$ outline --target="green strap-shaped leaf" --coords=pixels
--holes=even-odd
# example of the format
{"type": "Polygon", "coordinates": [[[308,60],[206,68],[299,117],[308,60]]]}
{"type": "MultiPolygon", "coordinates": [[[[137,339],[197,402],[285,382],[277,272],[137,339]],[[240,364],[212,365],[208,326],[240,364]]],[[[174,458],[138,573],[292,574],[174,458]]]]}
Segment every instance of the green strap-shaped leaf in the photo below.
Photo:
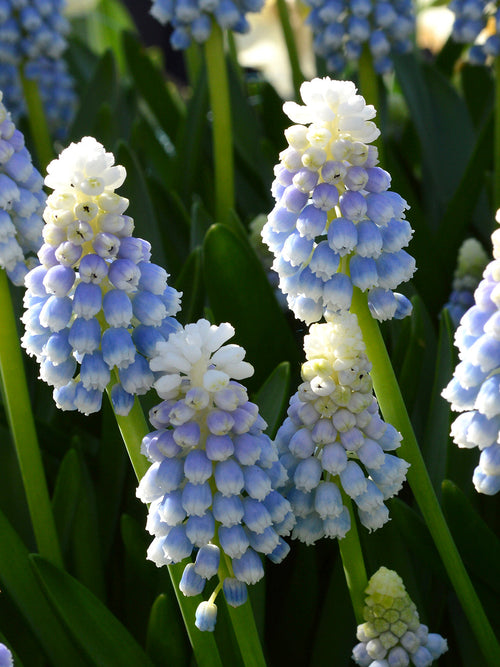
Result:
{"type": "Polygon", "coordinates": [[[178,132],[179,126],[185,114],[185,109],[177,94],[175,94],[166,81],[162,72],[152,61],[135,35],[130,32],[124,32],[123,39],[125,56],[135,85],[154,115],[156,120],[171,140],[173,141],[178,132]]]}
{"type": "Polygon", "coordinates": [[[115,616],[86,588],[75,579],[38,555],[31,555],[30,560],[34,571],[43,588],[48,599],[59,619],[64,625],[72,638],[86,655],[93,665],[106,665],[106,667],[136,667],[140,665],[145,667],[153,665],[146,654],[115,616]]]}
{"type": "Polygon", "coordinates": [[[106,103],[112,108],[114,108],[117,100],[118,90],[118,81],[115,61],[111,52],[107,51],[100,59],[94,72],[85,90],[80,97],[81,103],[73,122],[69,135],[72,140],[78,141],[84,136],[92,133],[100,110],[103,104],[106,103]]]}
{"type": "Polygon", "coordinates": [[[285,361],[279,364],[272,372],[254,396],[254,400],[259,407],[261,416],[264,418],[268,425],[267,432],[272,439],[282,422],[284,413],[287,407],[290,394],[291,371],[290,367],[290,363],[285,361]]]}
{"type": "Polygon", "coordinates": [[[218,322],[229,321],[236,329],[235,341],[242,345],[247,351],[247,358],[255,368],[255,375],[247,384],[258,388],[279,362],[287,360],[294,366],[298,368],[299,358],[298,349],[284,315],[279,306],[264,270],[251,247],[224,225],[216,224],[210,228],[206,236],[203,249],[204,257],[205,284],[211,308],[218,322]]]}
{"type": "Polygon", "coordinates": [[[192,653],[179,613],[177,604],[173,595],[160,594],[156,599],[151,609],[147,633],[147,651],[153,662],[159,667],[165,665],[165,656],[169,657],[170,663],[176,667],[189,667],[192,653]]]}
{"type": "Polygon", "coordinates": [[[202,253],[201,248],[197,247],[191,252],[182,269],[175,284],[176,289],[182,292],[182,310],[177,317],[184,323],[192,322],[197,320],[203,315],[204,297],[203,281],[202,258],[202,253]]]}
{"type": "Polygon", "coordinates": [[[455,359],[453,337],[454,331],[448,311],[444,309],[441,314],[439,334],[437,349],[436,366],[430,401],[429,415],[422,444],[422,451],[431,480],[439,498],[441,490],[441,482],[446,476],[447,453],[450,436],[450,405],[440,394],[451,378],[455,364],[455,359]]]}
{"type": "Polygon", "coordinates": [[[0,512],[0,579],[3,595],[8,595],[17,607],[47,656],[54,667],[88,667],[88,662],[84,660],[77,646],[67,634],[64,627],[54,613],[40,588],[39,584],[30,567],[28,551],[2,512],[0,512]]]}
{"type": "Polygon", "coordinates": [[[52,504],[55,522],[63,554],[66,554],[71,540],[71,536],[75,525],[74,521],[80,497],[81,482],[80,466],[77,453],[74,449],[70,449],[67,453],[62,461],[60,466],[52,499],[52,504]]]}
{"type": "Polygon", "coordinates": [[[442,484],[442,496],[443,508],[451,531],[464,560],[471,572],[476,577],[500,594],[500,540],[483,520],[460,489],[450,480],[444,480],[442,484]]]}

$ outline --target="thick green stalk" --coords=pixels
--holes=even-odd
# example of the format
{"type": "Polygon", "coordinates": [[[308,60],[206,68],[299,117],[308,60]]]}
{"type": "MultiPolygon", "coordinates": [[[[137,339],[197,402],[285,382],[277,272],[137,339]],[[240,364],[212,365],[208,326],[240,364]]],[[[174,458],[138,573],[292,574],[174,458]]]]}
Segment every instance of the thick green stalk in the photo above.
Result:
{"type": "Polygon", "coordinates": [[[289,14],[289,9],[286,0],[277,0],[277,5],[288,54],[292,77],[292,81],[296,100],[300,100],[300,87],[304,79],[301,69],[300,64],[295,37],[291,24],[289,14]]]}
{"type": "Polygon", "coordinates": [[[6,274],[4,270],[0,270],[0,311],[2,315],[0,330],[0,372],[4,402],[16,451],[35,537],[39,553],[56,565],[63,567],[63,562],[49,495],[30,402],[14,313],[6,274]]]}
{"type": "Polygon", "coordinates": [[[28,112],[28,121],[30,129],[31,138],[33,142],[38,160],[38,165],[43,175],[47,166],[54,157],[54,151],[41,99],[36,81],[26,78],[21,68],[19,72],[22,84],[24,97],[28,112]]]}
{"type": "MultiPolygon", "coordinates": [[[[373,58],[367,45],[365,45],[362,52],[358,65],[359,92],[364,98],[367,104],[372,104],[379,114],[381,106],[380,101],[378,76],[373,66],[373,58]]],[[[380,135],[377,140],[373,142],[378,149],[379,160],[380,164],[384,164],[383,146],[380,135]]],[[[380,129],[380,120],[377,124],[380,129]]]]}
{"type": "MultiPolygon", "coordinates": [[[[194,624],[196,608],[201,601],[201,596],[186,597],[179,591],[179,585],[184,568],[184,564],[178,563],[167,567],[196,660],[198,667],[223,667],[213,633],[199,631],[194,624]]],[[[140,446],[143,438],[150,430],[147,425],[140,403],[136,397],[132,411],[126,416],[115,415],[119,429],[135,473],[138,480],[142,478],[149,466],[147,459],[140,453],[140,446]]],[[[111,388],[111,384],[108,388],[108,396],[111,388]]]]}
{"type": "Polygon", "coordinates": [[[356,313],[366,346],[367,354],[372,364],[371,373],[378,402],[384,419],[400,431],[403,438],[398,454],[411,465],[407,474],[408,481],[460,602],[483,653],[484,664],[493,667],[500,665],[500,647],[465,568],[444,517],[422,457],[384,342],[377,323],[370,314],[365,295],[355,287],[351,311],[356,313]]]}
{"type": "Polygon", "coordinates": [[[500,206],[500,77],[500,56],[497,56],[495,62],[495,120],[494,143],[494,191],[493,196],[494,208],[495,212],[500,206]]]}
{"type": "Polygon", "coordinates": [[[213,145],[215,176],[216,221],[225,223],[234,207],[234,167],[232,133],[231,110],[228,75],[224,50],[223,32],[217,23],[213,21],[211,34],[204,46],[207,70],[210,101],[212,111],[213,145]]]}
{"type": "MultiPolygon", "coordinates": [[[[231,622],[245,667],[266,667],[266,662],[263,653],[250,601],[248,598],[245,603],[237,608],[227,605],[228,610],[231,622]]],[[[219,568],[219,577],[221,584],[226,577],[234,577],[228,557],[222,557],[219,568]]]]}
{"type": "Polygon", "coordinates": [[[363,611],[364,605],[365,591],[368,584],[368,580],[362,551],[360,543],[356,520],[350,498],[342,491],[343,504],[348,508],[351,521],[351,526],[345,537],[338,542],[343,565],[344,572],[357,624],[364,623],[363,611]]]}

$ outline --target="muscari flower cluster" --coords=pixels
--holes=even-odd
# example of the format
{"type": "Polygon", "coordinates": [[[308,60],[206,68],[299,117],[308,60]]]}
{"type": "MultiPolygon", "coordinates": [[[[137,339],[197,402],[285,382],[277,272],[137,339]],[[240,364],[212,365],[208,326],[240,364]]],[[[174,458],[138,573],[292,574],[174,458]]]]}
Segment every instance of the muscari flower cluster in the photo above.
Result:
{"type": "Polygon", "coordinates": [[[112,371],[118,381],[112,388],[111,397],[117,414],[129,414],[135,394],[143,394],[153,385],[154,377],[147,361],[156,343],[167,339],[171,332],[179,329],[180,325],[174,317],[179,309],[180,293],[167,285],[167,274],[164,269],[150,262],[150,243],[132,236],[134,221],[124,213],[129,201],[113,191],[125,181],[125,168],[114,164],[114,156],[92,137],[85,137],[78,143],[73,143],[48,165],[45,184],[55,190],[48,198],[44,213],[43,244],[38,253],[40,265],[30,271],[25,278],[26,285],[24,321],[26,332],[21,341],[29,355],[35,356],[40,364],[40,378],[54,387],[54,398],[59,408],[89,414],[100,409],[103,391],[110,381],[112,371]]]}
{"type": "Polygon", "coordinates": [[[282,490],[290,502],[298,521],[291,536],[311,545],[322,537],[343,538],[350,528],[350,514],[342,499],[342,491],[354,501],[362,524],[371,531],[380,527],[389,520],[389,513],[384,501],[397,493],[402,486],[409,463],[387,452],[399,448],[401,436],[395,428],[382,420],[373,390],[370,374],[371,365],[367,357],[356,315],[349,313],[333,315],[330,322],[312,325],[303,342],[307,360],[302,367],[303,382],[291,399],[287,417],[277,433],[275,441],[289,479],[282,490]]]}
{"type": "MultiPolygon", "coordinates": [[[[179,562],[196,553],[195,560],[185,566],[180,585],[181,592],[188,596],[202,593],[208,580],[218,573],[226,601],[234,607],[243,604],[247,597],[246,585],[253,584],[262,578],[264,571],[259,554],[265,555],[274,563],[280,562],[290,550],[282,536],[289,534],[295,521],[289,502],[275,488],[283,483],[286,474],[273,443],[263,432],[266,425],[255,404],[249,401],[246,390],[238,381],[252,375],[253,367],[243,360],[245,352],[239,345],[224,344],[235,332],[228,322],[217,326],[202,319],[171,335],[166,343],[158,343],[149,364],[158,377],[154,386],[162,402],[150,411],[150,421],[156,430],[143,439],[142,450],[152,463],[139,485],[136,496],[150,505],[146,529],[155,537],[148,550],[148,558],[159,566],[179,562]]],[[[218,585],[209,599],[199,604],[196,613],[196,626],[202,630],[214,630],[217,610],[214,600],[219,591],[218,585]]]]}
{"type": "Polygon", "coordinates": [[[389,190],[391,179],[389,173],[377,166],[377,148],[368,144],[378,137],[379,131],[371,120],[376,112],[356,91],[354,83],[323,78],[301,84],[301,94],[306,106],[285,102],[284,111],[295,123],[285,133],[289,145],[280,155],[280,162],[275,168],[275,178],[272,189],[276,204],[263,228],[262,237],[275,257],[273,267],[280,277],[280,289],[286,294],[288,304],[297,318],[309,324],[329,313],[350,309],[354,285],[366,293],[372,316],[379,320],[405,317],[411,310],[411,304],[406,297],[393,291],[400,283],[411,279],[415,269],[415,260],[403,249],[409,242],[413,232],[405,216],[406,202],[396,193],[389,190]]]}
{"type": "Polygon", "coordinates": [[[397,573],[382,566],[370,579],[366,591],[365,605],[363,611],[364,623],[359,625],[357,629],[358,644],[354,647],[352,656],[355,663],[363,667],[406,667],[411,664],[417,667],[428,667],[447,650],[447,642],[441,635],[429,632],[427,626],[420,623],[419,616],[416,607],[407,593],[402,580],[397,573]]]}
{"type": "Polygon", "coordinates": [[[473,238],[469,238],[464,241],[459,249],[457,265],[454,275],[452,286],[452,291],[450,295],[449,300],[445,306],[449,311],[453,324],[457,327],[463,314],[474,304],[474,292],[480,282],[483,271],[488,261],[488,257],[484,249],[478,240],[473,238]]]}
{"type": "Polygon", "coordinates": [[[471,45],[466,58],[473,64],[482,65],[492,60],[500,54],[500,10],[496,1],[484,0],[452,0],[447,7],[455,13],[455,18],[452,31],[452,37],[456,42],[471,45]]]}
{"type": "MultiPolygon", "coordinates": [[[[462,448],[479,448],[481,452],[479,462],[473,473],[473,482],[477,491],[491,496],[500,491],[500,288],[500,228],[492,234],[493,260],[486,267],[482,279],[474,293],[474,304],[463,316],[455,334],[455,343],[458,348],[460,360],[454,371],[453,377],[441,394],[451,405],[451,409],[460,413],[451,426],[451,434],[455,443],[462,448]]],[[[500,222],[500,215],[497,211],[497,221],[500,222]]]]}
{"type": "Polygon", "coordinates": [[[30,154],[26,148],[23,135],[15,126],[2,101],[3,97],[0,90],[0,269],[4,269],[12,282],[16,285],[22,285],[29,266],[34,258],[29,259],[29,253],[36,253],[42,244],[42,231],[43,225],[42,214],[46,197],[42,189],[43,179],[32,163],[30,154]]]}
{"type": "Polygon", "coordinates": [[[64,0],[1,0],[0,5],[0,87],[4,92],[6,103],[16,121],[25,113],[25,104],[19,70],[22,66],[25,77],[36,81],[50,129],[56,138],[64,138],[67,126],[72,118],[76,99],[72,79],[65,63],[61,58],[66,46],[65,36],[69,30],[69,24],[62,14],[64,0]]]}
{"type": "Polygon", "coordinates": [[[351,0],[347,3],[342,0],[306,0],[306,4],[312,8],[307,20],[313,31],[315,52],[325,60],[328,70],[340,74],[348,64],[357,64],[364,48],[368,47],[372,56],[375,70],[382,75],[392,69],[391,54],[409,52],[412,47],[412,38],[415,28],[415,19],[411,0],[351,0]]]}
{"type": "Polygon", "coordinates": [[[229,30],[239,33],[246,33],[250,28],[246,15],[250,12],[259,12],[264,4],[264,0],[154,0],[150,12],[162,24],[170,24],[173,29],[170,39],[171,47],[181,50],[188,48],[192,41],[203,44],[209,37],[212,30],[212,22],[214,21],[224,30],[229,30]]]}

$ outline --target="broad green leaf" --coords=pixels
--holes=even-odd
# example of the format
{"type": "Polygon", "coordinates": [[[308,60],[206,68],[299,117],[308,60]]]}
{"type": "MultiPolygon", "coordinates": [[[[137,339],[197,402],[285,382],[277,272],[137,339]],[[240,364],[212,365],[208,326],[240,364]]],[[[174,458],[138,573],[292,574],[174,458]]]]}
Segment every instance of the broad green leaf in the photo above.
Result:
{"type": "Polygon", "coordinates": [[[203,314],[204,296],[202,258],[202,249],[198,247],[191,252],[182,269],[175,284],[176,289],[182,292],[182,310],[177,317],[184,323],[192,322],[198,320],[203,314]]]}
{"type": "Polygon", "coordinates": [[[447,451],[449,446],[450,414],[450,405],[440,394],[451,378],[455,363],[454,344],[453,340],[454,330],[448,311],[444,309],[441,314],[436,362],[436,368],[430,397],[429,414],[422,443],[422,451],[432,483],[439,498],[441,491],[441,482],[446,476],[447,451]]]}
{"type": "Polygon", "coordinates": [[[52,500],[52,505],[54,517],[63,555],[67,553],[71,541],[71,537],[75,524],[75,518],[80,497],[82,480],[81,477],[80,465],[77,452],[73,449],[69,449],[61,463],[57,478],[52,500]]]}
{"type": "Polygon", "coordinates": [[[99,60],[92,76],[86,88],[82,93],[80,97],[81,102],[74,119],[69,134],[71,140],[78,141],[84,136],[91,134],[95,126],[99,112],[103,104],[108,104],[110,108],[114,108],[117,101],[118,91],[118,81],[115,61],[111,52],[107,51],[99,60]]]}
{"type": "Polygon", "coordinates": [[[120,194],[128,198],[130,203],[127,214],[133,217],[135,225],[135,235],[148,241],[151,245],[152,261],[164,267],[165,262],[165,255],[155,211],[148,190],[147,184],[136,156],[130,147],[123,142],[119,142],[116,154],[116,163],[125,166],[128,175],[120,189],[120,194]]]}
{"type": "Polygon", "coordinates": [[[160,70],[152,61],[135,35],[130,32],[125,32],[123,36],[125,56],[135,85],[154,115],[157,122],[163,129],[172,142],[178,133],[179,126],[185,114],[184,106],[177,94],[165,80],[164,74],[160,70]]]}
{"type": "Polygon", "coordinates": [[[161,128],[151,122],[147,114],[141,114],[135,119],[132,129],[130,141],[130,145],[135,152],[143,166],[144,172],[150,177],[164,181],[166,188],[173,178],[174,154],[174,148],[172,144],[161,128]]]}
{"type": "Polygon", "coordinates": [[[24,617],[33,634],[54,667],[65,667],[69,665],[76,667],[88,667],[88,663],[81,656],[76,644],[68,636],[63,626],[53,612],[40,588],[39,584],[30,567],[28,551],[1,511],[0,513],[0,581],[3,594],[9,596],[24,617]]]}
{"type": "Polygon", "coordinates": [[[288,403],[290,395],[290,382],[291,376],[290,363],[286,361],[278,365],[255,394],[254,400],[259,407],[260,413],[268,424],[267,433],[272,439],[282,422],[288,403]]]}
{"type": "Polygon", "coordinates": [[[178,610],[174,595],[160,594],[153,604],[149,618],[147,634],[147,652],[152,661],[159,667],[163,667],[167,656],[172,665],[179,667],[189,667],[192,653],[178,610]]]}
{"type": "Polygon", "coordinates": [[[211,149],[210,139],[207,130],[208,98],[208,87],[205,67],[200,70],[199,76],[188,104],[183,122],[178,125],[177,130],[173,139],[176,150],[174,180],[172,184],[183,200],[188,209],[191,204],[194,193],[201,195],[206,205],[211,206],[213,199],[213,182],[212,169],[206,166],[212,163],[210,155],[211,149]]]}
{"type": "Polygon", "coordinates": [[[87,86],[90,77],[94,71],[99,58],[94,52],[90,50],[86,43],[83,42],[81,38],[76,37],[77,32],[73,32],[68,39],[68,47],[64,55],[66,61],[67,61],[70,72],[74,78],[75,82],[75,87],[79,95],[87,86]]]}
{"type": "Polygon", "coordinates": [[[191,208],[190,241],[190,251],[194,250],[202,245],[208,230],[213,223],[214,222],[212,216],[208,213],[200,199],[196,197],[191,208]]]}
{"type": "Polygon", "coordinates": [[[125,54],[124,56],[121,36],[123,31],[135,30],[135,25],[124,3],[117,0],[99,0],[97,7],[91,11],[87,12],[85,19],[85,23],[87,31],[87,38],[93,50],[98,53],[102,53],[109,49],[114,53],[121,72],[125,72],[125,54]]]}
{"type": "Polygon", "coordinates": [[[85,587],[78,581],[37,554],[30,557],[33,569],[51,605],[72,638],[80,647],[92,664],[110,667],[132,667],[153,665],[146,654],[116,617],[85,587]]]}
{"type": "Polygon", "coordinates": [[[488,117],[488,115],[494,103],[494,89],[495,85],[491,70],[487,67],[480,67],[464,63],[460,70],[460,74],[461,86],[468,109],[472,119],[477,127],[481,127],[488,117]]]}
{"type": "Polygon", "coordinates": [[[489,589],[494,589],[497,595],[500,594],[500,540],[479,515],[459,488],[451,480],[444,480],[442,484],[442,497],[443,507],[448,524],[458,547],[470,572],[477,578],[483,581],[489,589]]]}
{"type": "Polygon", "coordinates": [[[277,302],[264,270],[251,247],[236,236],[236,234],[221,224],[216,224],[210,228],[206,235],[203,249],[204,261],[205,284],[210,306],[218,322],[229,321],[235,328],[235,341],[245,348],[247,358],[255,368],[255,375],[247,384],[257,388],[272,371],[278,362],[288,360],[293,366],[298,366],[299,360],[298,349],[284,315],[277,302]]]}
{"type": "Polygon", "coordinates": [[[166,188],[162,182],[154,177],[148,177],[147,180],[149,192],[155,209],[166,260],[165,267],[174,277],[178,276],[188,255],[189,247],[189,230],[190,222],[189,215],[176,191],[166,188]]]}

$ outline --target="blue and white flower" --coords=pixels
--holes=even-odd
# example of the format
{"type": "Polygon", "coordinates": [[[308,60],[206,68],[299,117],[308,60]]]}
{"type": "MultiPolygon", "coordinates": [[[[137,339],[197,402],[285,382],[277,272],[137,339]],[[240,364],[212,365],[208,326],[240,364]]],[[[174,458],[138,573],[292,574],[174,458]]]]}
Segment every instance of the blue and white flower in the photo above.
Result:
{"type": "Polygon", "coordinates": [[[409,464],[391,453],[400,446],[401,435],[396,429],[382,420],[372,388],[369,362],[356,316],[350,312],[331,316],[327,323],[312,325],[303,342],[307,360],[302,367],[302,377],[304,381],[291,399],[288,414],[275,439],[282,463],[289,478],[282,490],[290,502],[298,520],[291,536],[311,545],[322,537],[343,538],[350,528],[350,516],[342,495],[350,496],[357,508],[361,523],[370,531],[379,528],[389,520],[389,513],[384,501],[393,496],[401,489],[409,464]]]}
{"type": "Polygon", "coordinates": [[[276,203],[262,232],[262,238],[275,257],[273,267],[280,277],[279,285],[296,317],[310,324],[333,312],[349,310],[354,286],[367,293],[369,307],[374,318],[381,320],[406,317],[411,311],[411,304],[407,298],[393,291],[400,283],[410,280],[415,270],[415,261],[404,249],[410,241],[413,231],[405,217],[406,201],[396,193],[389,190],[391,179],[389,173],[377,166],[377,148],[368,144],[378,137],[379,131],[372,119],[376,113],[373,105],[367,105],[352,82],[323,78],[302,84],[301,93],[305,107],[289,101],[284,104],[284,111],[296,124],[284,132],[289,145],[280,155],[272,188],[276,203]]]}
{"type": "MultiPolygon", "coordinates": [[[[477,491],[492,496],[500,491],[500,287],[500,228],[492,234],[493,260],[486,267],[482,279],[474,293],[474,304],[463,316],[455,334],[455,343],[458,348],[460,361],[454,371],[453,377],[441,394],[450,404],[452,410],[460,413],[451,426],[451,434],[455,443],[462,448],[478,448],[481,452],[478,466],[474,469],[473,482],[477,491]]],[[[500,213],[497,211],[497,221],[500,221],[500,213]]]]}
{"type": "Polygon", "coordinates": [[[37,262],[34,256],[42,244],[43,212],[46,196],[42,189],[43,179],[32,163],[30,154],[26,148],[23,135],[15,126],[2,100],[3,96],[0,90],[0,269],[4,269],[12,282],[16,285],[23,285],[29,267],[37,262]]]}
{"type": "Polygon", "coordinates": [[[134,225],[132,218],[126,215],[128,200],[114,192],[127,176],[124,167],[114,164],[114,156],[91,136],[67,147],[47,168],[46,185],[55,191],[48,197],[44,213],[43,244],[38,253],[41,264],[26,275],[25,311],[23,318],[26,330],[22,343],[30,355],[35,356],[40,364],[40,378],[53,387],[56,404],[63,410],[77,410],[86,414],[98,411],[101,406],[102,394],[114,375],[118,381],[112,388],[111,395],[115,410],[120,414],[127,414],[132,406],[135,395],[147,392],[155,380],[147,361],[158,341],[164,341],[181,326],[174,317],[180,307],[180,294],[167,284],[168,275],[164,269],[150,262],[150,243],[132,236],[134,225]]]}
{"type": "Polygon", "coordinates": [[[366,596],[363,614],[365,622],[357,626],[357,638],[359,642],[353,649],[352,657],[355,663],[363,667],[385,667],[402,666],[428,667],[447,650],[447,642],[441,635],[429,632],[427,626],[420,623],[418,611],[409,596],[399,574],[382,566],[370,579],[365,592],[366,596]]]}
{"type": "Polygon", "coordinates": [[[218,574],[220,582],[209,599],[200,604],[196,613],[196,625],[201,630],[214,630],[217,611],[214,601],[221,587],[228,603],[237,607],[247,599],[246,586],[257,582],[264,575],[261,554],[278,564],[290,550],[283,537],[289,534],[296,522],[289,503],[276,489],[286,478],[286,473],[279,461],[275,446],[264,431],[266,424],[239,381],[253,374],[253,367],[244,360],[245,351],[239,345],[225,344],[234,334],[234,328],[227,323],[216,326],[202,319],[171,335],[166,342],[158,343],[149,365],[157,377],[154,386],[162,401],[150,411],[150,420],[155,429],[142,440],[142,452],[153,463],[138,485],[137,496],[149,506],[147,530],[155,537],[148,550],[148,558],[159,566],[180,562],[193,555],[195,560],[186,564],[180,585],[181,591],[187,596],[201,593],[207,581],[218,574]]]}

